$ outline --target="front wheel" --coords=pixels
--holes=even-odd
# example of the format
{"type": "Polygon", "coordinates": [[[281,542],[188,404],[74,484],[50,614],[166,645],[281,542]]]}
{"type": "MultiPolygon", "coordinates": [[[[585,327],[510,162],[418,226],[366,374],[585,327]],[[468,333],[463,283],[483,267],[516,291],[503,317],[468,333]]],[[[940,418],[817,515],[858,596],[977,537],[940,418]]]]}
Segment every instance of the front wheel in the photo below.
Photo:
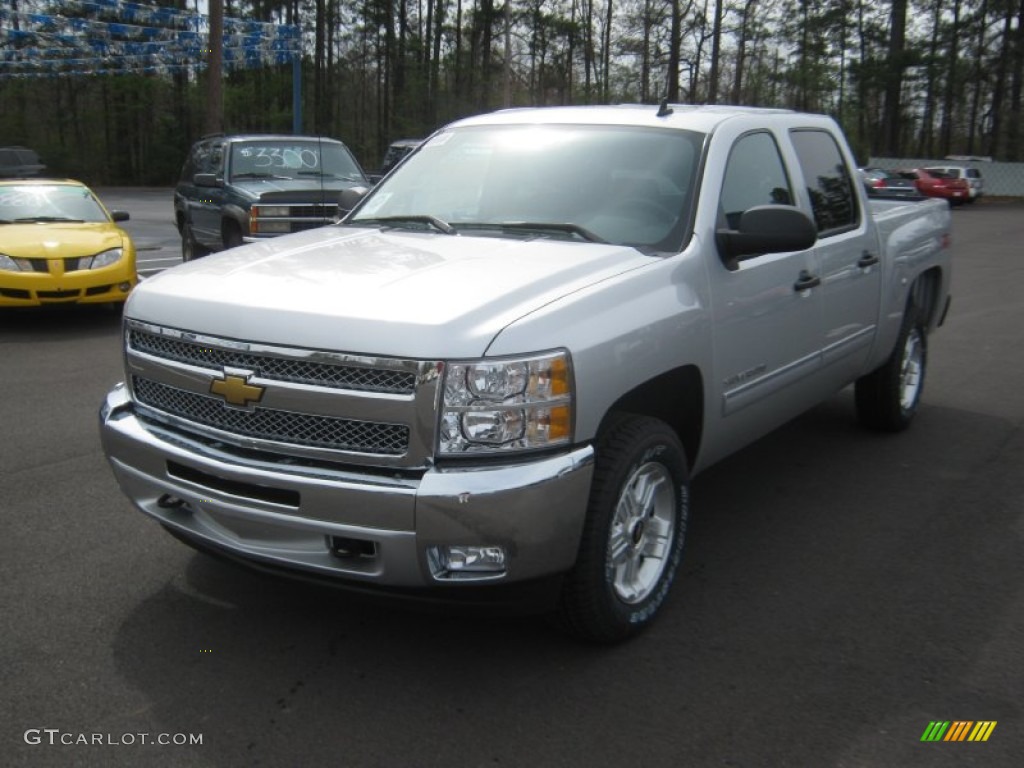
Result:
{"type": "Polygon", "coordinates": [[[685,454],[676,433],[665,423],[647,416],[618,416],[597,441],[595,473],[577,562],[566,578],[560,600],[559,615],[562,626],[573,636],[592,642],[611,643],[631,637],[651,623],[667,597],[682,558],[689,512],[689,482],[685,454]]]}
{"type": "Polygon", "coordinates": [[[896,432],[907,429],[918,410],[923,389],[927,360],[927,341],[925,325],[920,313],[911,303],[907,308],[896,344],[888,360],[881,367],[857,380],[855,387],[855,400],[858,419],[867,427],[881,431],[896,432]]]}
{"type": "Polygon", "coordinates": [[[209,250],[197,242],[187,219],[183,224],[181,229],[182,247],[182,258],[183,262],[188,262],[202,257],[208,255],[209,250]]]}
{"type": "Polygon", "coordinates": [[[241,230],[238,224],[233,221],[229,221],[224,224],[223,229],[223,241],[225,249],[229,249],[241,246],[244,242],[241,230]]]}

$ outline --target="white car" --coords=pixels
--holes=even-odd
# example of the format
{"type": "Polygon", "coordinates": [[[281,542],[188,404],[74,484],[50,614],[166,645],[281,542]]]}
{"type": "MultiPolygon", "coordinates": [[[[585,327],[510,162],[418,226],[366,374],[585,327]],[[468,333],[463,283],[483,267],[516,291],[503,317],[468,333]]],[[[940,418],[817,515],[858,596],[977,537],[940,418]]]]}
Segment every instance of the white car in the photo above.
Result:
{"type": "Polygon", "coordinates": [[[927,166],[924,170],[931,172],[939,172],[953,178],[966,179],[970,186],[970,190],[968,202],[972,203],[983,195],[984,182],[980,171],[974,167],[958,165],[943,165],[939,166],[927,166]]]}

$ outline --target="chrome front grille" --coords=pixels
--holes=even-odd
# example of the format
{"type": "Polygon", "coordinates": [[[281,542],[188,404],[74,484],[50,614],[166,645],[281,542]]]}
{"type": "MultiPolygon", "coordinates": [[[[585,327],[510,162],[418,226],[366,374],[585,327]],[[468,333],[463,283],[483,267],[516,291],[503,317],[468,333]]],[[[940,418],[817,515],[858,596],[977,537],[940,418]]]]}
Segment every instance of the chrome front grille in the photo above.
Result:
{"type": "Polygon", "coordinates": [[[351,366],[258,354],[243,350],[218,348],[200,343],[158,334],[134,328],[129,330],[128,348],[161,358],[206,368],[222,369],[226,366],[251,370],[262,378],[348,390],[402,394],[410,394],[415,390],[416,377],[413,372],[351,366]]]}
{"type": "Polygon", "coordinates": [[[369,454],[395,456],[402,455],[409,449],[409,428],[403,425],[375,423],[339,418],[289,412],[257,407],[250,410],[229,407],[219,398],[193,393],[135,376],[131,379],[136,402],[166,414],[228,433],[281,443],[369,454]]]}
{"type": "Polygon", "coordinates": [[[197,334],[127,319],[125,341],[127,383],[140,412],[171,429],[220,451],[224,445],[276,454],[284,458],[417,470],[429,465],[433,455],[437,428],[437,401],[443,363],[358,355],[341,352],[257,343],[197,334]]]}

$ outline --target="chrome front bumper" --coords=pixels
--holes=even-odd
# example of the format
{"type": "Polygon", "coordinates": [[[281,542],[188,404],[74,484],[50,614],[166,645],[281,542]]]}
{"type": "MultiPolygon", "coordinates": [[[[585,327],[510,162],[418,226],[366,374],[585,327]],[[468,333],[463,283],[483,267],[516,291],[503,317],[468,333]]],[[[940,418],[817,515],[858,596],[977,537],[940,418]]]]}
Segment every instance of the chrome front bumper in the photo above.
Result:
{"type": "Polygon", "coordinates": [[[425,555],[432,545],[501,546],[507,552],[506,569],[501,576],[487,575],[488,583],[525,581],[567,571],[576,559],[593,471],[593,449],[588,446],[518,464],[451,469],[431,468],[420,474],[376,473],[360,468],[333,468],[323,463],[307,466],[226,453],[137,418],[125,389],[120,385],[109,393],[99,412],[103,448],[124,493],[142,511],[191,541],[262,563],[300,569],[343,580],[401,588],[474,584],[473,577],[451,581],[434,578],[425,555]],[[338,542],[355,544],[355,554],[338,554],[338,542]]]}

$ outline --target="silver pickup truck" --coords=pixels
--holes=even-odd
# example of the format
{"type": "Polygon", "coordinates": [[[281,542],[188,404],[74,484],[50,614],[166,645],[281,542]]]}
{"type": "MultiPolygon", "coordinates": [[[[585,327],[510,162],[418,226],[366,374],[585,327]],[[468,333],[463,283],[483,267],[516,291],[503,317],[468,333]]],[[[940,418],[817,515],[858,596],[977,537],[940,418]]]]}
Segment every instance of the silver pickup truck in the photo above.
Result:
{"type": "Polygon", "coordinates": [[[694,474],[853,383],[858,417],[870,428],[894,431],[906,428],[919,408],[929,333],[942,323],[950,301],[950,212],[945,202],[867,200],[845,141],[832,119],[787,111],[665,105],[504,111],[461,121],[439,131],[352,209],[342,223],[237,248],[164,272],[134,290],[124,316],[125,381],[110,392],[101,410],[102,442],[119,484],[138,508],[192,546],[265,568],[365,589],[442,599],[504,600],[509,592],[542,586],[563,626],[578,637],[605,642],[621,640],[652,622],[678,573],[690,511],[688,488],[694,474]]]}

